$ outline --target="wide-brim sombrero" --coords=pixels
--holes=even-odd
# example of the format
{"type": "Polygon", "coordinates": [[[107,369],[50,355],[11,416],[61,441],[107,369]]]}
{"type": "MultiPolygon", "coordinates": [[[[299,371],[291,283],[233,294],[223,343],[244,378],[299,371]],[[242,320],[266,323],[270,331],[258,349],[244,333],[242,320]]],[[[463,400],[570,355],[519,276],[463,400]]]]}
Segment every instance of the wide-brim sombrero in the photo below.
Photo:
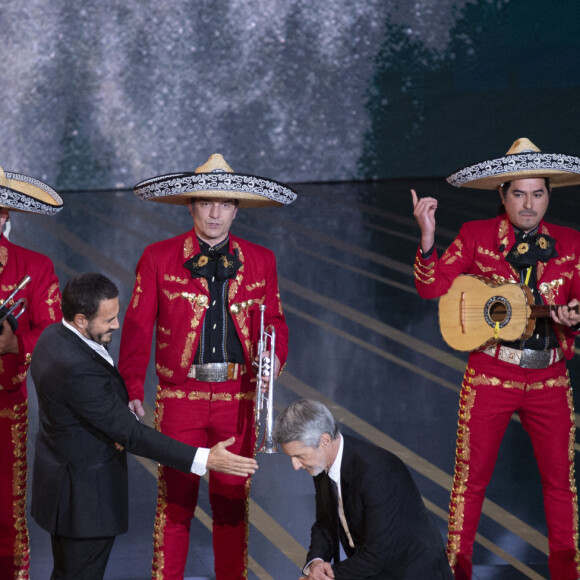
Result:
{"type": "Polygon", "coordinates": [[[37,179],[25,175],[4,171],[0,166],[0,207],[5,207],[13,211],[27,212],[52,215],[62,210],[63,204],[63,200],[54,190],[44,183],[37,179]]]}
{"type": "Polygon", "coordinates": [[[194,198],[210,198],[237,199],[240,207],[259,207],[288,205],[296,199],[297,193],[287,186],[271,179],[245,174],[235,173],[220,154],[213,154],[204,165],[197,168],[194,173],[174,173],[151,178],[141,182],[134,186],[133,191],[140,199],[180,205],[186,205],[194,198]]]}
{"type": "Polygon", "coordinates": [[[502,183],[519,179],[534,178],[549,178],[551,187],[560,187],[580,184],[580,158],[568,155],[542,152],[528,138],[521,138],[514,142],[512,146],[505,156],[475,164],[459,170],[449,176],[447,180],[452,186],[491,190],[498,188],[502,183]]]}

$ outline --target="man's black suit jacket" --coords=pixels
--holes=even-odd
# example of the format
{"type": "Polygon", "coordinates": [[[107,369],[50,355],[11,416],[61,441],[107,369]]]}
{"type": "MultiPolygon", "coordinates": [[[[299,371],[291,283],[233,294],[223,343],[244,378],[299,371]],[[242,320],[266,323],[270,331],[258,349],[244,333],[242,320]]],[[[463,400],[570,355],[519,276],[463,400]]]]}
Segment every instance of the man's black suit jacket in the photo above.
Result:
{"type": "Polygon", "coordinates": [[[38,341],[32,356],[31,374],[38,395],[39,413],[39,429],[36,441],[31,503],[32,515],[39,525],[54,535],[82,538],[113,536],[126,531],[128,526],[128,488],[126,450],[186,472],[190,471],[196,449],[172,439],[140,423],[128,408],[128,397],[124,382],[119,372],[72,331],[58,322],[45,330],[38,341]],[[120,443],[126,451],[115,450],[114,442],[120,443]]]}
{"type": "Polygon", "coordinates": [[[344,435],[344,448],[341,466],[341,489],[345,515],[355,548],[349,546],[338,519],[336,503],[328,475],[324,472],[314,477],[316,493],[316,521],[311,530],[311,543],[307,563],[318,557],[328,562],[334,560],[333,569],[336,580],[432,580],[453,578],[446,556],[442,537],[432,520],[406,467],[398,457],[383,449],[355,438],[344,435]],[[338,562],[339,535],[347,556],[346,560],[338,562]]]}

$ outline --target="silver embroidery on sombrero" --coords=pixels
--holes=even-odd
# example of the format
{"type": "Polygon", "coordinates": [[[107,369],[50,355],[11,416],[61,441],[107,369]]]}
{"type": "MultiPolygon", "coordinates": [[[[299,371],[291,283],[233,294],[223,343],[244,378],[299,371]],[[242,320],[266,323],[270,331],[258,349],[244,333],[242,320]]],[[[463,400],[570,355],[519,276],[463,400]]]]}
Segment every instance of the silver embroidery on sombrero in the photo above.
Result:
{"type": "Polygon", "coordinates": [[[296,193],[289,188],[275,181],[249,175],[225,173],[196,174],[192,173],[182,173],[163,177],[163,179],[153,178],[142,182],[134,188],[135,193],[143,200],[173,196],[181,191],[191,193],[199,191],[232,192],[248,193],[261,196],[284,205],[292,203],[296,198],[296,193]]]}

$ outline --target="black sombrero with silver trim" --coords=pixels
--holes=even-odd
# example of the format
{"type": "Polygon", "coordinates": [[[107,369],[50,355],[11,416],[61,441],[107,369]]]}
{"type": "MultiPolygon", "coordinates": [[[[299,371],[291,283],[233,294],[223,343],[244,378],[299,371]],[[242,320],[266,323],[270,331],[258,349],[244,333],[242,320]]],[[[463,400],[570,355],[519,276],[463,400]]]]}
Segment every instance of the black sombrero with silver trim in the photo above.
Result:
{"type": "Polygon", "coordinates": [[[0,207],[5,207],[13,211],[17,211],[52,215],[57,213],[62,210],[63,204],[63,200],[54,190],[44,183],[37,179],[24,175],[11,172],[6,172],[0,167],[0,207]]]}
{"type": "Polygon", "coordinates": [[[213,154],[204,165],[198,167],[194,173],[174,173],[151,178],[141,182],[134,186],[133,191],[140,199],[182,205],[186,205],[194,198],[226,198],[237,199],[240,207],[261,207],[287,205],[293,202],[297,196],[296,192],[287,186],[270,179],[246,174],[235,173],[220,154],[213,154]]]}
{"type": "Polygon", "coordinates": [[[541,152],[528,138],[521,138],[514,142],[512,146],[505,156],[475,164],[459,170],[448,177],[447,181],[453,186],[492,190],[498,188],[502,183],[518,179],[533,178],[549,178],[551,187],[560,187],[580,184],[580,158],[568,155],[541,152]]]}

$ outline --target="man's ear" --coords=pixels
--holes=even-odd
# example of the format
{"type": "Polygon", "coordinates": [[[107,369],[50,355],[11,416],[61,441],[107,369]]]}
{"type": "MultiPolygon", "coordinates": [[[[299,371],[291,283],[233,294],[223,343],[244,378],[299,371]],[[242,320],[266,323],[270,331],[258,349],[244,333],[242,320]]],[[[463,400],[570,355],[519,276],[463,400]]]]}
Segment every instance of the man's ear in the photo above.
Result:
{"type": "Polygon", "coordinates": [[[88,320],[85,315],[81,313],[76,313],[73,319],[73,321],[74,325],[79,328],[84,329],[88,324],[88,320]]]}
{"type": "Polygon", "coordinates": [[[329,433],[323,433],[321,436],[319,443],[322,447],[328,447],[330,444],[332,440],[329,433]]]}

